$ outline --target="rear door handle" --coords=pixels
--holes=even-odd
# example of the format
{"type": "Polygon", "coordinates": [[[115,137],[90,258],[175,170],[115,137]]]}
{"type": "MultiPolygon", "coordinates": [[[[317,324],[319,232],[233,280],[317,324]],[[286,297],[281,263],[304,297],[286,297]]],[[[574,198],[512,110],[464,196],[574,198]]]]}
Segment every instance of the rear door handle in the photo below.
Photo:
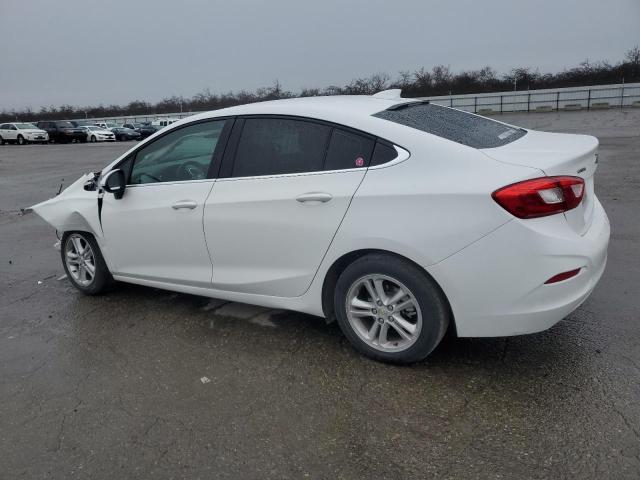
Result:
{"type": "Polygon", "coordinates": [[[195,209],[197,206],[197,202],[190,200],[184,200],[176,202],[172,206],[173,210],[184,209],[195,209]]]}
{"type": "Polygon", "coordinates": [[[318,192],[311,192],[309,193],[302,194],[296,197],[296,201],[303,203],[311,202],[316,203],[324,203],[328,202],[332,199],[332,195],[328,193],[318,192]]]}

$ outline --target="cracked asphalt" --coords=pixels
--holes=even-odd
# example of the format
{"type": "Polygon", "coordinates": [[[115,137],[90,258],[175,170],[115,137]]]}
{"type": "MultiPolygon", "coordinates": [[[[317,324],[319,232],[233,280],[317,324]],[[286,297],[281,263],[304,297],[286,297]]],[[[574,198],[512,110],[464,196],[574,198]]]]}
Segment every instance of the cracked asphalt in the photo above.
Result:
{"type": "Polygon", "coordinates": [[[314,317],[128,285],[100,297],[84,297],[73,289],[63,275],[53,230],[33,215],[19,210],[56,194],[61,182],[68,184],[83,173],[103,166],[130,145],[0,146],[0,479],[82,478],[289,479],[529,478],[638,479],[640,470],[640,109],[621,111],[504,115],[501,120],[546,130],[591,133],[602,142],[595,188],[613,223],[608,267],[598,287],[582,307],[547,332],[506,339],[446,339],[426,361],[407,367],[390,366],[367,360],[353,351],[335,326],[314,317]]]}

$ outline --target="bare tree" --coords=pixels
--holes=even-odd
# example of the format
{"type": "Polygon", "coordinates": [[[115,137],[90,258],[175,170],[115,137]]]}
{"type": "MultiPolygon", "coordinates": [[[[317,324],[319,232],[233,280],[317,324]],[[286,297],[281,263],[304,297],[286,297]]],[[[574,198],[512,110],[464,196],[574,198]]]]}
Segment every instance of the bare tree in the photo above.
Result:
{"type": "Polygon", "coordinates": [[[636,67],[640,67],[640,46],[636,46],[626,52],[625,55],[625,60],[629,63],[636,67]]]}

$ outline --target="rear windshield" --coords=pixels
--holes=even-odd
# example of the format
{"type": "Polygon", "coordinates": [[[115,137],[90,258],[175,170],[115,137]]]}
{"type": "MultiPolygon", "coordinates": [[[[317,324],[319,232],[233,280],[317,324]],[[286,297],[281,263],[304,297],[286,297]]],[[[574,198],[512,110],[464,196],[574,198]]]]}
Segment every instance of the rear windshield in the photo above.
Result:
{"type": "Polygon", "coordinates": [[[420,130],[470,147],[481,149],[499,147],[510,143],[520,138],[527,133],[524,129],[510,127],[490,119],[473,115],[466,112],[428,103],[408,103],[374,114],[374,116],[420,130]]]}

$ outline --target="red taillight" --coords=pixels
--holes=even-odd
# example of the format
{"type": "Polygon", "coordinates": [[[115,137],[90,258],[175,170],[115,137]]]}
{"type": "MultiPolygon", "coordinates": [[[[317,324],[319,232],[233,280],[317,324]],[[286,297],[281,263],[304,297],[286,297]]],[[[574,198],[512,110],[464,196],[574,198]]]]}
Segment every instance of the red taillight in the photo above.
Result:
{"type": "Polygon", "coordinates": [[[545,284],[550,284],[566,280],[575,276],[580,272],[581,268],[577,268],[579,269],[576,269],[560,273],[552,277],[545,282],[545,284]]]}
{"type": "Polygon", "coordinates": [[[492,197],[501,206],[516,217],[526,219],[546,216],[564,212],[572,209],[578,206],[584,197],[584,181],[581,177],[565,176],[555,176],[538,178],[508,185],[493,192],[492,197]]]}

